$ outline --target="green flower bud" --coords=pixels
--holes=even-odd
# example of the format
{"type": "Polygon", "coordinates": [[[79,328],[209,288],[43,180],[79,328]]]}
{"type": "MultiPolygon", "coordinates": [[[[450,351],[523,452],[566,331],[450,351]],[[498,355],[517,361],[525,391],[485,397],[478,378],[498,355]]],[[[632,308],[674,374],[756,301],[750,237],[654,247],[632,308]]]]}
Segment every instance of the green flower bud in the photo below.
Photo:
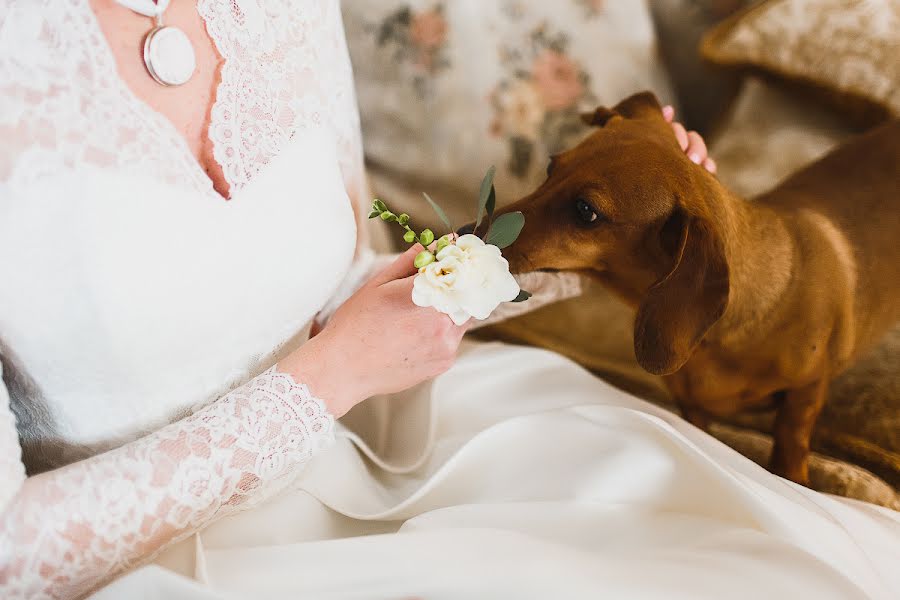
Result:
{"type": "Polygon", "coordinates": [[[377,210],[373,210],[368,214],[368,218],[371,219],[377,217],[379,217],[381,213],[377,210]]]}
{"type": "Polygon", "coordinates": [[[398,222],[402,225],[406,225],[409,221],[409,215],[405,213],[402,213],[398,218],[398,222]]]}
{"type": "Polygon", "coordinates": [[[376,211],[383,212],[387,210],[386,206],[381,200],[377,199],[376,198],[373,202],[373,210],[378,210],[376,211]]]}
{"type": "Polygon", "coordinates": [[[419,240],[422,245],[426,247],[430,245],[434,240],[434,233],[430,229],[426,229],[422,231],[419,237],[419,240]]]}
{"type": "Polygon", "coordinates": [[[381,219],[386,222],[393,222],[397,220],[397,218],[395,214],[389,211],[383,211],[380,215],[381,219]]]}
{"type": "Polygon", "coordinates": [[[403,236],[404,241],[408,243],[412,243],[416,240],[416,235],[414,231],[410,230],[408,230],[403,236]]]}
{"type": "Polygon", "coordinates": [[[417,268],[421,268],[426,266],[435,260],[434,254],[426,250],[421,252],[415,257],[414,262],[414,266],[417,268]]]}
{"type": "Polygon", "coordinates": [[[451,240],[449,236],[443,236],[438,239],[436,246],[436,252],[440,252],[444,248],[451,244],[451,240]]]}

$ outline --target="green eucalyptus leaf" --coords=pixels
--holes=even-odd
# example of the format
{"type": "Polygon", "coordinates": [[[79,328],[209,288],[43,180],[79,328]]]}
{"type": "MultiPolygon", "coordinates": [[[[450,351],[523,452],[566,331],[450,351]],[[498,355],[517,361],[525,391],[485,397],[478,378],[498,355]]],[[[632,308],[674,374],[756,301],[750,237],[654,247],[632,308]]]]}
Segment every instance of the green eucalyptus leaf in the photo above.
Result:
{"type": "Polygon", "coordinates": [[[414,231],[410,230],[409,230],[404,233],[403,238],[407,243],[412,243],[416,240],[416,235],[414,231]]]}
{"type": "Polygon", "coordinates": [[[435,252],[437,253],[452,243],[449,236],[444,236],[439,238],[436,245],[435,252]]]}
{"type": "Polygon", "coordinates": [[[490,196],[493,189],[493,181],[495,173],[495,167],[491,166],[486,173],[481,184],[477,207],[476,222],[476,229],[481,223],[490,196]]]}
{"type": "Polygon", "coordinates": [[[383,212],[387,210],[385,203],[378,199],[374,199],[373,202],[373,210],[376,210],[380,212],[383,212]]]}
{"type": "Polygon", "coordinates": [[[440,219],[447,228],[447,229],[452,231],[453,228],[448,218],[445,213],[441,208],[436,202],[432,200],[428,194],[423,192],[423,196],[430,205],[440,219]]]}
{"type": "Polygon", "coordinates": [[[493,223],[486,239],[485,243],[494,245],[502,249],[512,244],[518,237],[524,225],[525,220],[524,215],[520,212],[515,212],[511,213],[506,213],[497,218],[493,223]]]}
{"type": "Polygon", "coordinates": [[[380,216],[381,212],[377,210],[372,210],[368,215],[369,220],[370,219],[375,218],[380,216]]]}
{"type": "Polygon", "coordinates": [[[520,291],[516,298],[510,302],[516,303],[526,301],[533,295],[525,290],[520,290],[520,291]]]}
{"type": "Polygon", "coordinates": [[[380,217],[383,221],[388,222],[393,222],[397,220],[397,218],[395,214],[389,211],[385,211],[380,214],[380,217]]]}
{"type": "Polygon", "coordinates": [[[419,236],[419,240],[421,244],[427,248],[435,239],[434,233],[429,229],[424,229],[419,236]]]}
{"type": "Polygon", "coordinates": [[[485,207],[487,216],[489,220],[493,218],[493,216],[496,204],[496,195],[494,186],[491,186],[490,193],[485,207]]]}
{"type": "Polygon", "coordinates": [[[409,221],[410,218],[408,214],[404,213],[403,213],[398,216],[398,221],[400,225],[407,225],[409,221]]]}

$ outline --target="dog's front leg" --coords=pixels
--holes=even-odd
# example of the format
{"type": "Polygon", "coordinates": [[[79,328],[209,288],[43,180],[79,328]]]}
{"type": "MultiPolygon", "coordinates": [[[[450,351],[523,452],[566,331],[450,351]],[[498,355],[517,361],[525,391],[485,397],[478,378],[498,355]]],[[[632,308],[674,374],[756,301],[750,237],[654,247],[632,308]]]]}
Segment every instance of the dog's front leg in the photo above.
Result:
{"type": "Polygon", "coordinates": [[[826,400],[828,385],[827,379],[823,378],[802,388],[787,390],[783,402],[777,412],[773,430],[774,444],[770,464],[771,470],[775,473],[803,485],[808,485],[808,459],[811,437],[816,420],[826,400]]]}

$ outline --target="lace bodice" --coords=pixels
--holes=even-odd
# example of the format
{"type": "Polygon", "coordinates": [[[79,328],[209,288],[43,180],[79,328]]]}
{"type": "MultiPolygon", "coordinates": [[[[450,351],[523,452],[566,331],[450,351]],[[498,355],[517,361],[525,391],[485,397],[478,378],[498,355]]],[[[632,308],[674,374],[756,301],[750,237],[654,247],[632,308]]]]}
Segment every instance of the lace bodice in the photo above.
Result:
{"type": "MultiPolygon", "coordinates": [[[[117,74],[115,61],[87,0],[34,1],[2,0],[4,14],[0,15],[0,135],[12,142],[0,145],[0,180],[10,185],[26,185],[63,168],[90,165],[126,170],[213,196],[212,184],[173,125],[134,95],[117,74]],[[85,123],[103,123],[103,127],[85,127],[85,123]]],[[[210,118],[209,132],[215,156],[233,193],[242,189],[277,156],[290,140],[313,128],[327,127],[338,143],[342,171],[351,194],[363,185],[359,122],[338,1],[294,2],[290,0],[198,0],[197,8],[224,62],[210,118]]]]}
{"type": "Polygon", "coordinates": [[[87,0],[0,0],[0,337],[3,383],[0,387],[0,597],[75,597],[218,517],[271,496],[333,437],[333,419],[306,386],[271,366],[285,351],[304,339],[307,324],[334,293],[351,263],[356,237],[352,205],[363,189],[362,156],[351,74],[337,0],[199,0],[196,6],[224,62],[210,117],[209,136],[232,195],[227,203],[218,193],[174,126],[134,95],[117,75],[115,61],[87,0]]]}

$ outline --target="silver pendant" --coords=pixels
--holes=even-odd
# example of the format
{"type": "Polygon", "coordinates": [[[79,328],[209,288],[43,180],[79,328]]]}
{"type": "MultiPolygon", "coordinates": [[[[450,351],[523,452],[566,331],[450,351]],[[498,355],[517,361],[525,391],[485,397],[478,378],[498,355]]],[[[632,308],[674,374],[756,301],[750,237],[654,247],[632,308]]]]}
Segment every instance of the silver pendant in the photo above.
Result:
{"type": "Polygon", "coordinates": [[[146,68],[153,79],[164,86],[176,86],[181,85],[189,81],[196,67],[196,59],[194,50],[188,37],[183,31],[175,27],[159,25],[148,33],[144,40],[143,57],[146,68]]]}

